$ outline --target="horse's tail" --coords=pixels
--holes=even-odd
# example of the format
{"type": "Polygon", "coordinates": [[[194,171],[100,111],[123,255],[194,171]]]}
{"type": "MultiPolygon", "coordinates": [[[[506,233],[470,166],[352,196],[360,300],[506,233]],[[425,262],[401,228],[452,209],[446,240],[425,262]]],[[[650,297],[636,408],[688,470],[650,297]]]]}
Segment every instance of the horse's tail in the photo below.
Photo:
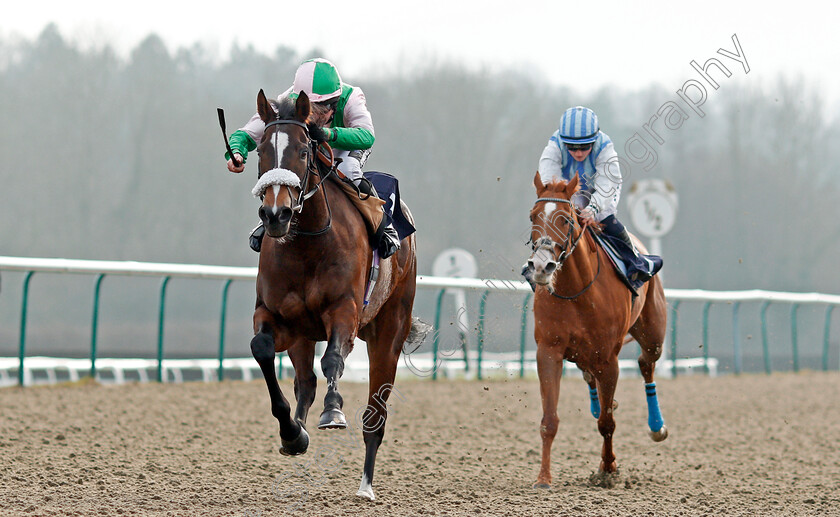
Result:
{"type": "Polygon", "coordinates": [[[403,346],[404,353],[409,354],[415,352],[422,344],[425,340],[428,334],[435,328],[431,325],[422,321],[419,317],[412,317],[411,327],[407,338],[403,346]]]}

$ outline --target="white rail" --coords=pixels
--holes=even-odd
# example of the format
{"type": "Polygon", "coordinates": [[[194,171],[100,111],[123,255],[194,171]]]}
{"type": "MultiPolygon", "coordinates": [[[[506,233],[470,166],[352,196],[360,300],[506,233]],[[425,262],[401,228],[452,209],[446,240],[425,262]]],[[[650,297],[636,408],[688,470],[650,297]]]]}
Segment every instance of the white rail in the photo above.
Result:
{"type": "MultiPolygon", "coordinates": [[[[256,278],[257,267],[239,267],[124,261],[108,261],[53,258],[35,258],[0,256],[0,270],[30,272],[93,274],[110,274],[130,276],[169,276],[173,277],[247,280],[256,278]]],[[[732,291],[713,291],[694,289],[681,289],[665,288],[666,297],[673,300],[731,302],[765,301],[810,304],[818,303],[840,305],[840,295],[816,293],[801,293],[758,290],[732,291]]],[[[458,288],[477,291],[488,290],[502,292],[506,291],[527,293],[531,290],[527,283],[517,280],[438,277],[428,275],[418,275],[417,282],[418,286],[430,288],[458,288]]]]}
{"type": "MultiPolygon", "coordinates": [[[[257,267],[236,267],[125,261],[80,260],[55,258],[33,258],[0,256],[0,271],[138,276],[215,279],[222,280],[255,280],[257,273],[257,267]]],[[[741,302],[763,301],[768,303],[783,302],[795,304],[827,304],[824,351],[827,351],[831,312],[834,306],[840,305],[840,296],[820,293],[799,293],[758,290],[734,291],[710,291],[695,289],[665,289],[665,296],[676,305],[681,301],[726,302],[734,303],[736,307],[741,302]]],[[[419,275],[417,279],[418,287],[444,289],[458,289],[527,294],[531,292],[527,283],[517,280],[462,278],[453,278],[419,275]]],[[[717,366],[716,359],[708,358],[680,358],[672,363],[675,375],[677,369],[685,371],[701,367],[691,362],[700,360],[707,372],[711,374],[717,366]]],[[[179,369],[195,367],[194,363],[175,360],[162,360],[162,368],[172,373],[176,380],[181,377],[179,369]]],[[[0,384],[8,384],[8,371],[15,368],[10,362],[18,358],[3,358],[5,367],[0,369],[0,384]]],[[[244,360],[237,360],[236,367],[225,358],[225,367],[242,368],[244,378],[249,378],[251,374],[244,371],[254,366],[244,360]]],[[[200,365],[205,381],[209,378],[209,365],[218,363],[218,359],[209,359],[200,365]]],[[[35,368],[49,358],[26,358],[27,364],[35,368]]],[[[75,360],[69,368],[81,371],[89,365],[82,360],[75,360]]],[[[121,366],[115,362],[113,366],[115,377],[122,378],[121,366]]],[[[107,359],[97,359],[97,364],[107,368],[110,364],[107,359]]],[[[740,357],[739,341],[736,336],[736,356],[740,357]]],[[[489,365],[495,360],[488,355],[489,365]]],[[[506,364],[503,359],[498,359],[499,364],[506,364]]],[[[737,328],[737,311],[734,317],[737,328]]]]}

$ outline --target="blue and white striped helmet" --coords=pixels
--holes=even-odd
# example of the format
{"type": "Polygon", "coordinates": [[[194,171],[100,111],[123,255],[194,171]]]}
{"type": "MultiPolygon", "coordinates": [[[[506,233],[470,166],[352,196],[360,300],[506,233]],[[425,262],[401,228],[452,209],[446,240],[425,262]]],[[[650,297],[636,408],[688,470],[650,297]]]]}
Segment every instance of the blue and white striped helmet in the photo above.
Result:
{"type": "Polygon", "coordinates": [[[571,144],[584,144],[594,142],[597,138],[599,131],[599,125],[597,116],[591,109],[580,106],[567,109],[560,120],[559,131],[560,138],[564,143],[571,144]]]}

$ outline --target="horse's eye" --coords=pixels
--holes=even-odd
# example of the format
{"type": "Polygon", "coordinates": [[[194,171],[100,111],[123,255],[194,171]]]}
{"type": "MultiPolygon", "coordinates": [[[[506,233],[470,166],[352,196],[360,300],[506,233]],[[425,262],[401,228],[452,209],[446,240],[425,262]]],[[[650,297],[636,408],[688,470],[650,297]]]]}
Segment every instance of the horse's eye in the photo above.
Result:
{"type": "Polygon", "coordinates": [[[308,148],[303,148],[302,150],[301,148],[300,157],[302,159],[306,159],[308,156],[309,152],[308,148]]]}

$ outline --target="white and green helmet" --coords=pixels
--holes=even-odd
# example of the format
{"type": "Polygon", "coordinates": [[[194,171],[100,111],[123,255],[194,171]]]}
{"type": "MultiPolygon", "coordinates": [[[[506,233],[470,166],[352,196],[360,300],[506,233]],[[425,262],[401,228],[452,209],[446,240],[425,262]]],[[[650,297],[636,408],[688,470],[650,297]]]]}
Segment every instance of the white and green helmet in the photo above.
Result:
{"type": "Polygon", "coordinates": [[[293,93],[298,94],[302,91],[306,92],[311,102],[321,102],[329,100],[339,96],[342,92],[341,79],[337,70],[331,62],[321,58],[315,58],[303,62],[298,68],[296,72],[293,87],[293,93]]]}

